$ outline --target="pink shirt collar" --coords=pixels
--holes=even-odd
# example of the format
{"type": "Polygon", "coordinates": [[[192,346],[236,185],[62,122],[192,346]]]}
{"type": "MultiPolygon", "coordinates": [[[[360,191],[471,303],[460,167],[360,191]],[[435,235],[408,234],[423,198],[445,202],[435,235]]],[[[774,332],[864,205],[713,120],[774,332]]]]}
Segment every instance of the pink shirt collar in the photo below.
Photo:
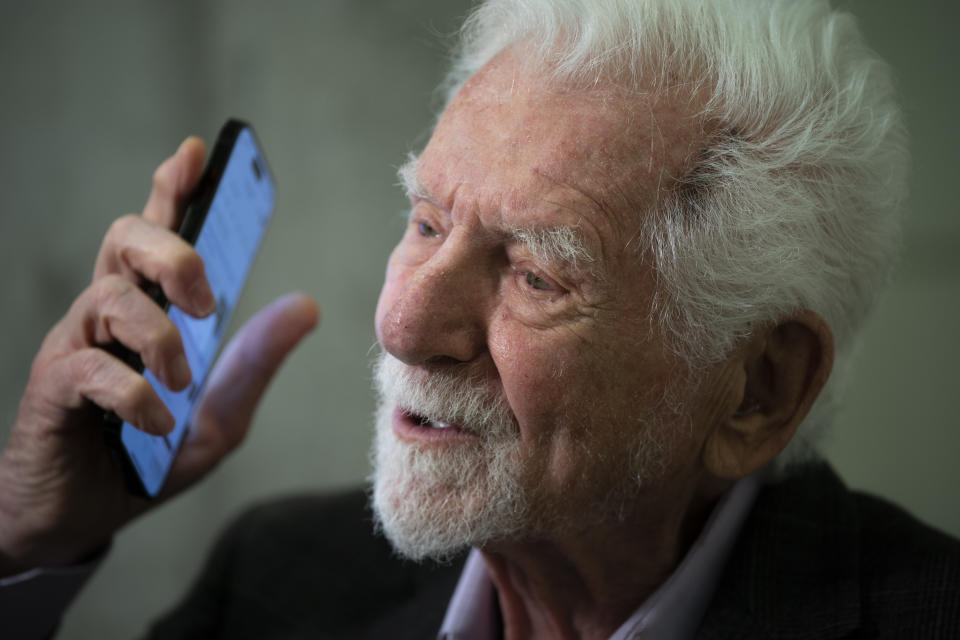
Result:
{"type": "MultiPolygon", "coordinates": [[[[701,533],[674,572],[611,636],[609,640],[628,640],[668,638],[672,640],[683,640],[693,638],[715,590],[726,561],[760,488],[761,482],[759,473],[739,480],[718,503],[701,533]]],[[[495,590],[480,552],[473,548],[470,553],[448,608],[437,640],[499,640],[501,633],[501,626],[495,590]]]]}

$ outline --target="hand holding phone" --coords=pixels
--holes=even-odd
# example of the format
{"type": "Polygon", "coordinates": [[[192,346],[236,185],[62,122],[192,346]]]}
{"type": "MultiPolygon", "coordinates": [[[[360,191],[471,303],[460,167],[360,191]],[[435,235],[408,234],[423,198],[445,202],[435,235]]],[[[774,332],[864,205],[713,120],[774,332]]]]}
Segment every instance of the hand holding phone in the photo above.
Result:
{"type": "MultiPolygon", "coordinates": [[[[152,502],[131,497],[103,442],[103,408],[113,409],[126,420],[135,422],[163,404],[142,376],[104,348],[118,342],[142,356],[150,368],[163,374],[176,350],[156,343],[157,333],[144,329],[143,318],[151,328],[169,322],[160,308],[139,288],[144,281],[159,280],[169,298],[200,316],[203,310],[191,308],[186,294],[194,280],[177,269],[176,260],[183,250],[165,251],[183,242],[167,229],[178,227],[183,204],[194,190],[203,166],[203,143],[191,138],[156,171],[153,191],[141,216],[128,216],[111,227],[100,249],[93,283],[77,297],[64,317],[50,330],[36,356],[7,445],[0,456],[0,577],[38,566],[56,566],[76,562],[106,542],[120,526],[152,506],[152,502]]],[[[213,369],[199,398],[198,418],[184,438],[162,494],[169,495],[186,488],[211,469],[243,439],[258,400],[285,357],[317,323],[317,305],[306,295],[292,294],[273,303],[240,328],[213,369]]]]}
{"type": "Polygon", "coordinates": [[[250,126],[240,120],[229,120],[222,129],[203,174],[188,204],[179,232],[182,238],[193,245],[203,261],[207,278],[216,302],[215,312],[204,318],[195,318],[170,304],[160,289],[151,283],[148,287],[157,304],[164,308],[179,331],[192,379],[186,390],[173,391],[163,384],[152,371],[145,370],[138,356],[128,351],[124,356],[128,363],[143,374],[173,416],[175,423],[172,432],[162,435],[150,434],[119,418],[115,412],[108,411],[105,417],[106,437],[131,491],[138,495],[153,497],[159,493],[189,426],[192,415],[206,379],[274,208],[276,191],[273,178],[250,126]]]}

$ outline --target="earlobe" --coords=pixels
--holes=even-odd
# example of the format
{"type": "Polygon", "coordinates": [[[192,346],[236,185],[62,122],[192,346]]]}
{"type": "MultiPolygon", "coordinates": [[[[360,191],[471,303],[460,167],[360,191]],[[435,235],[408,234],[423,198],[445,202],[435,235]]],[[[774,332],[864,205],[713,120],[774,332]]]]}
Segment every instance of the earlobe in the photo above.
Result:
{"type": "Polygon", "coordinates": [[[815,312],[803,311],[764,331],[755,333],[735,356],[743,368],[742,384],[730,402],[731,409],[718,422],[706,441],[704,449],[704,464],[714,476],[731,479],[742,477],[766,465],[778,455],[792,438],[823,388],[832,368],[834,347],[832,333],[824,320],[815,312]]]}

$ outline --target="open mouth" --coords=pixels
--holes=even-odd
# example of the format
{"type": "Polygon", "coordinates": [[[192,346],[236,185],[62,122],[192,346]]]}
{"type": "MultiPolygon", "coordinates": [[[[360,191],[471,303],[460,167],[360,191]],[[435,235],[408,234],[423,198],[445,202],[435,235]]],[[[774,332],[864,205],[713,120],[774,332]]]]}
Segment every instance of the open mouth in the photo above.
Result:
{"type": "Polygon", "coordinates": [[[457,424],[426,416],[407,409],[396,407],[394,414],[394,428],[399,433],[415,439],[427,438],[431,439],[451,437],[474,436],[471,431],[457,424]]]}
{"type": "Polygon", "coordinates": [[[442,429],[457,428],[450,423],[407,412],[407,415],[417,426],[435,429],[442,429]]]}

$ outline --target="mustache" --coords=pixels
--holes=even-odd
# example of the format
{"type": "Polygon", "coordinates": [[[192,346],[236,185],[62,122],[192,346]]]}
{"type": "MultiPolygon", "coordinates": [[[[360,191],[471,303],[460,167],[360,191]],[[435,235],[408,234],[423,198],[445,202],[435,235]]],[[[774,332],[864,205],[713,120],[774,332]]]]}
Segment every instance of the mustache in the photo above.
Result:
{"type": "Polygon", "coordinates": [[[374,382],[382,405],[396,406],[413,415],[454,425],[483,437],[501,438],[518,434],[517,422],[502,392],[491,384],[485,375],[469,364],[455,364],[440,368],[411,367],[386,352],[381,351],[374,365],[374,382]]]}

